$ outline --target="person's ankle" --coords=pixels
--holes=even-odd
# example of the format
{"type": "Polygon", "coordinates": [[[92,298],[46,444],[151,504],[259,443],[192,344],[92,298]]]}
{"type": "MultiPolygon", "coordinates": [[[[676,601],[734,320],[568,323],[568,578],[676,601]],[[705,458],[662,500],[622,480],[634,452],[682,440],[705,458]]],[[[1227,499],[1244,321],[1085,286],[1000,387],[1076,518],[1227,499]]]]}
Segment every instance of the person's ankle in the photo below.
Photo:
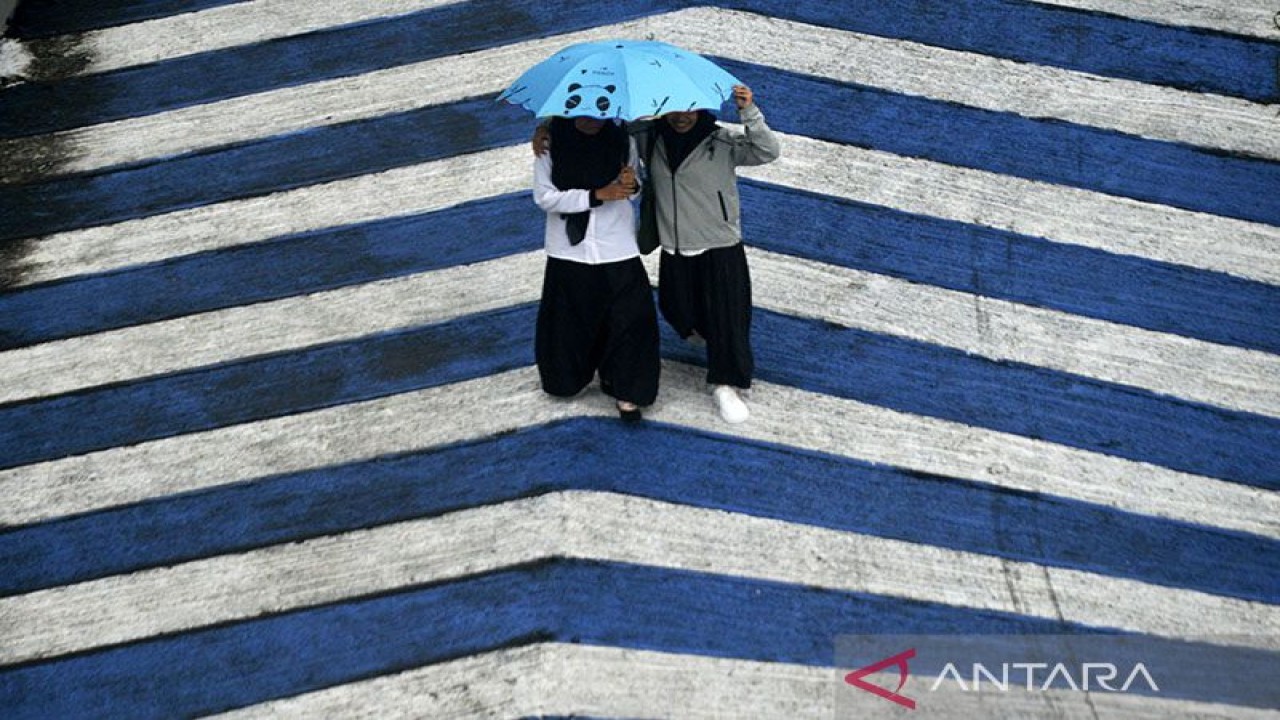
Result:
{"type": "Polygon", "coordinates": [[[625,422],[635,422],[642,419],[642,414],[639,406],[631,402],[620,400],[616,400],[616,406],[621,420],[625,422]]]}

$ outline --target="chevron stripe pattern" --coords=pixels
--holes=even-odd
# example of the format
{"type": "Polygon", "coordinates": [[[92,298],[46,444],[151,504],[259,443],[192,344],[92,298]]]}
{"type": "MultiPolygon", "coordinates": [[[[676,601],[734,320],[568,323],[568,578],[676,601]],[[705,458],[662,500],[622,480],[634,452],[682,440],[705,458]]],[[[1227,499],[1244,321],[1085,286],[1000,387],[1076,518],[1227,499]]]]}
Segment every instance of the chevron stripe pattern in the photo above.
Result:
{"type": "MultiPolygon", "coordinates": [[[[0,52],[0,704],[6,718],[341,717],[840,718],[837,638],[854,634],[1110,633],[1243,652],[1274,667],[1280,656],[1280,35],[1275,4],[1261,0],[920,0],[549,3],[490,0],[30,0],[20,3],[0,52]],[[530,199],[532,118],[493,99],[523,69],[572,41],[653,37],[707,54],[750,85],[783,146],[782,160],[741,172],[743,222],[755,284],[757,376],[748,424],[722,424],[702,380],[704,357],[664,328],[661,396],[639,428],[622,425],[596,387],[567,402],[542,395],[533,366],[533,326],[543,266],[541,214],[530,199]]],[[[1275,688],[1250,694],[1015,696],[993,707],[957,691],[918,710],[922,717],[1275,717],[1275,688]]]]}

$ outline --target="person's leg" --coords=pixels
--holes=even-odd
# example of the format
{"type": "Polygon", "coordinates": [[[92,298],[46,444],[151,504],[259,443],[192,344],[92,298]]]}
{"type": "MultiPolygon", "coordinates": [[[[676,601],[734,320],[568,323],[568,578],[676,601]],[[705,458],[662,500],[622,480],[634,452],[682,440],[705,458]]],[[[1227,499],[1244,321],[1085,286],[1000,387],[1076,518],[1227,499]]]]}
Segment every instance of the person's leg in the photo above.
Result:
{"type": "Polygon", "coordinates": [[[739,244],[729,248],[711,250],[698,257],[703,260],[700,281],[705,289],[702,311],[707,350],[708,367],[707,378],[719,413],[725,421],[734,424],[746,421],[751,413],[739,391],[750,387],[754,370],[754,361],[750,343],[751,301],[750,279],[743,246],[739,244]]]}
{"type": "Polygon", "coordinates": [[[617,400],[637,406],[651,405],[656,398],[660,371],[658,326],[651,288],[642,262],[637,258],[623,262],[609,264],[606,271],[611,299],[605,325],[605,344],[599,368],[602,385],[617,400]]]}
{"type": "Polygon", "coordinates": [[[597,343],[604,312],[603,303],[599,301],[599,282],[591,266],[548,257],[536,323],[535,357],[543,390],[554,396],[571,397],[579,393],[593,378],[599,353],[597,343]]]}
{"type": "Polygon", "coordinates": [[[698,271],[699,256],[687,257],[661,251],[659,274],[659,307],[664,319],[681,338],[689,338],[698,328],[698,300],[701,290],[698,271]]]}
{"type": "Polygon", "coordinates": [[[713,386],[726,385],[745,390],[751,386],[754,370],[754,360],[750,339],[750,331],[752,312],[752,296],[749,270],[743,246],[739,244],[729,248],[710,250],[700,257],[705,259],[701,281],[708,290],[704,303],[708,365],[707,382],[713,386]]]}

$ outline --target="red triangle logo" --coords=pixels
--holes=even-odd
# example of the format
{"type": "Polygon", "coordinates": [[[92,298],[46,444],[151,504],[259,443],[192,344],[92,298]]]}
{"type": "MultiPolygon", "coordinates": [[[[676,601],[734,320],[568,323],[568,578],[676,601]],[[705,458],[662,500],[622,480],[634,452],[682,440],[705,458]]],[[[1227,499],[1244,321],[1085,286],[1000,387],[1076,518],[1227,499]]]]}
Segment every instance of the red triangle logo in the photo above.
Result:
{"type": "Polygon", "coordinates": [[[915,657],[917,651],[913,648],[900,653],[854,671],[845,676],[845,683],[874,694],[910,709],[916,709],[915,700],[899,694],[909,675],[908,660],[915,657]],[[896,666],[899,671],[900,680],[897,689],[891,691],[863,680],[865,676],[885,669],[891,666],[896,666]]]}

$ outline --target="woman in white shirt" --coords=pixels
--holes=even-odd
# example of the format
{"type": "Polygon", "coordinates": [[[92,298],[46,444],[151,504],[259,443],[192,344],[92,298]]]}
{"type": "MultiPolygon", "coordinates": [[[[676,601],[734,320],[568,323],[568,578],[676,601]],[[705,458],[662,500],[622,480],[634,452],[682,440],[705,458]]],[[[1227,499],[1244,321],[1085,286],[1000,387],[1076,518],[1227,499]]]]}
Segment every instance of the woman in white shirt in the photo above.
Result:
{"type": "Polygon", "coordinates": [[[650,285],[637,248],[631,197],[637,190],[635,175],[636,154],[626,130],[612,122],[583,117],[556,118],[550,123],[551,151],[535,159],[534,200],[547,214],[545,236],[547,262],[536,328],[535,353],[543,390],[550,394],[569,398],[579,393],[598,372],[602,391],[616,399],[620,416],[629,422],[641,419],[640,407],[650,405],[656,399],[659,371],[657,319],[650,285]]]}

